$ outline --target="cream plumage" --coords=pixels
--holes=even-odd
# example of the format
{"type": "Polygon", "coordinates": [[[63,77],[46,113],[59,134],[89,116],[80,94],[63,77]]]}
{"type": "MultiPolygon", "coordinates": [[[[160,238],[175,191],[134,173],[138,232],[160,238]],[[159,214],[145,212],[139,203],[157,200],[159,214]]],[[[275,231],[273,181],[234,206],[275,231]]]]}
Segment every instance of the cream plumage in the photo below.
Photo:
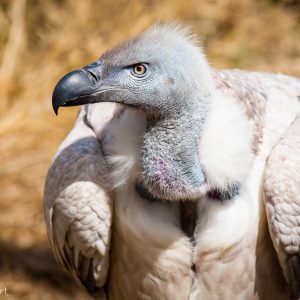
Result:
{"type": "Polygon", "coordinates": [[[289,76],[231,70],[219,71],[209,67],[201,50],[195,43],[186,29],[176,26],[165,25],[152,27],[143,33],[105,54],[96,62],[65,76],[56,87],[53,97],[53,107],[84,104],[73,129],[59,148],[47,176],[44,199],[45,215],[49,237],[55,256],[64,268],[95,297],[114,299],[285,299],[291,295],[296,299],[300,293],[299,270],[300,219],[299,178],[300,162],[298,156],[300,141],[299,103],[300,80],[289,76]]]}

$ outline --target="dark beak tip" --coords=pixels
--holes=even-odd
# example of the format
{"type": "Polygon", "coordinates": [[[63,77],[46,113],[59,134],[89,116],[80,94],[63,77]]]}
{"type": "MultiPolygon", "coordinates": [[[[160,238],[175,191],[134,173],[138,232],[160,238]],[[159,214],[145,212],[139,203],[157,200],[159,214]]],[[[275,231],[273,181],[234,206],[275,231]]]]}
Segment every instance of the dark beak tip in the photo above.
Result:
{"type": "Polygon", "coordinates": [[[54,89],[52,97],[52,106],[55,113],[57,115],[60,106],[71,106],[83,104],[85,103],[77,100],[84,95],[91,95],[95,91],[95,87],[85,71],[81,69],[70,72],[67,74],[59,81],[54,89]]]}
{"type": "Polygon", "coordinates": [[[57,117],[58,115],[58,109],[60,108],[55,109],[57,108],[54,108],[54,112],[57,117]]]}
{"type": "Polygon", "coordinates": [[[60,103],[62,102],[58,101],[58,100],[55,96],[55,90],[52,97],[52,107],[55,114],[58,115],[58,111],[61,104],[60,103]]]}

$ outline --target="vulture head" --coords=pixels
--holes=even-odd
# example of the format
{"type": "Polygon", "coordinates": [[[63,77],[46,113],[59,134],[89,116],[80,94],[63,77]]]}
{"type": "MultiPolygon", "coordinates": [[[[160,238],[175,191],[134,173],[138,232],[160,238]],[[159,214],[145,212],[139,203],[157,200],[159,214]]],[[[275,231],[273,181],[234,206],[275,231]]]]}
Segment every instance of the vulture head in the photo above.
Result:
{"type": "Polygon", "coordinates": [[[143,138],[143,144],[140,160],[143,175],[140,184],[143,190],[157,198],[164,199],[193,199],[203,192],[207,183],[206,175],[203,169],[199,155],[199,141],[204,124],[211,106],[211,97],[214,89],[208,64],[202,52],[186,29],[172,26],[154,26],[146,31],[114,48],[101,56],[99,60],[64,76],[58,83],[53,94],[53,107],[56,114],[60,106],[70,106],[102,102],[116,102],[139,111],[144,114],[147,121],[147,130],[143,138]]]}

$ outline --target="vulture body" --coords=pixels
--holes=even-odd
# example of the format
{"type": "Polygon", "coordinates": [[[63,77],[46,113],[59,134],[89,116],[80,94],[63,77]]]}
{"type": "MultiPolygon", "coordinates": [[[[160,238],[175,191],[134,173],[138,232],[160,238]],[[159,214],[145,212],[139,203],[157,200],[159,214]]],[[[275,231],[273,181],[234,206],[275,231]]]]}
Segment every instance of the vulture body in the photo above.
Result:
{"type": "Polygon", "coordinates": [[[151,28],[103,55],[98,61],[63,77],[56,87],[53,96],[53,106],[56,112],[60,106],[83,105],[74,127],[60,146],[50,168],[46,181],[44,201],[45,215],[50,242],[56,258],[69,273],[96,298],[120,300],[125,299],[290,299],[297,299],[300,294],[300,118],[299,112],[300,80],[289,76],[236,70],[215,70],[208,65],[205,57],[186,29],[178,26],[160,25],[151,28]]]}

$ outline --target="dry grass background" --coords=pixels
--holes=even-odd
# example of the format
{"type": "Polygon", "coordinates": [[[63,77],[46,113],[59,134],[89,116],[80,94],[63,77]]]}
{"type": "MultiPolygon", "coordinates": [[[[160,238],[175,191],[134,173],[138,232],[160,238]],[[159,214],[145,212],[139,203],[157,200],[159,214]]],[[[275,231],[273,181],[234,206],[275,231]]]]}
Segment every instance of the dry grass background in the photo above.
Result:
{"type": "Polygon", "coordinates": [[[90,0],[0,0],[0,199],[0,289],[6,287],[14,299],[84,299],[88,298],[56,267],[48,245],[42,213],[42,199],[44,179],[49,165],[57,146],[71,127],[75,118],[77,109],[62,109],[58,118],[51,110],[51,94],[56,81],[68,71],[86,64],[98,58],[104,50],[146,27],[157,20],[181,20],[186,24],[194,26],[194,31],[202,37],[202,41],[212,65],[221,68],[234,67],[279,72],[300,76],[300,0],[184,0],[134,0],[130,1],[90,0]]]}

